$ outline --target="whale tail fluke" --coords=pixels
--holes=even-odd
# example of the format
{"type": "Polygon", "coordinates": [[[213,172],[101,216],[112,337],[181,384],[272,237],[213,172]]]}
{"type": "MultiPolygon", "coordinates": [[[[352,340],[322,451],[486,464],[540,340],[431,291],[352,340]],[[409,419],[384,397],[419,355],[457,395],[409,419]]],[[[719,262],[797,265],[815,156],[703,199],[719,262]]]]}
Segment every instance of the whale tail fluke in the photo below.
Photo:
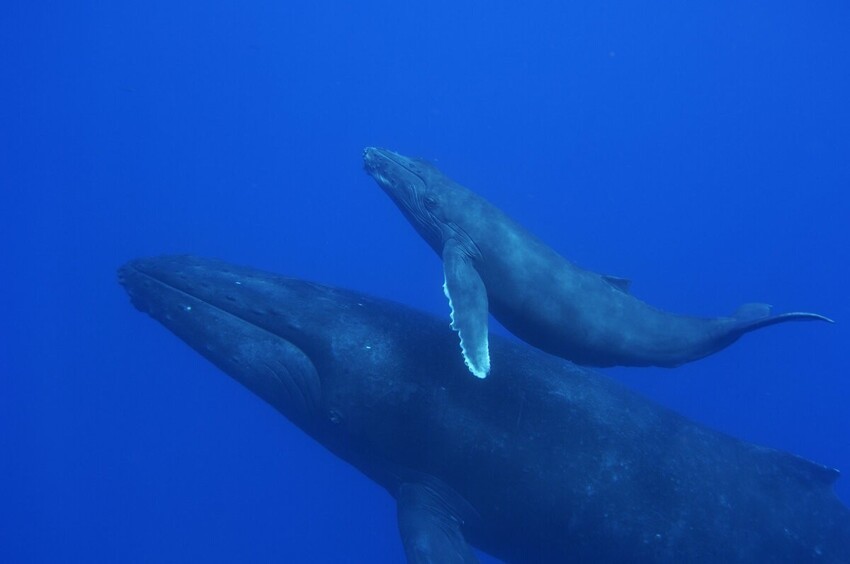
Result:
{"type": "Polygon", "coordinates": [[[772,325],[792,321],[822,321],[830,323],[835,323],[832,319],[819,314],[804,312],[792,312],[776,315],[772,315],[772,306],[762,303],[748,303],[740,307],[735,313],[733,317],[740,323],[740,333],[742,334],[772,325]]]}

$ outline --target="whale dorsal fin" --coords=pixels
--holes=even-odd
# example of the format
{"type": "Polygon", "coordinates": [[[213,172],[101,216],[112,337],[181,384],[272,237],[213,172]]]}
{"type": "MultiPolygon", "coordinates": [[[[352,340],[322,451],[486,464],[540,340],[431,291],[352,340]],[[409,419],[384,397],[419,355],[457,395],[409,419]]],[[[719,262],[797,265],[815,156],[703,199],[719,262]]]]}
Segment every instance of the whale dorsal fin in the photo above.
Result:
{"type": "Polygon", "coordinates": [[[631,281],[632,280],[624,278],[608,275],[602,275],[603,279],[610,284],[610,285],[626,294],[630,293],[631,281]]]}
{"type": "Polygon", "coordinates": [[[466,541],[461,530],[463,523],[462,509],[454,500],[460,496],[450,490],[441,488],[427,482],[401,483],[396,494],[398,525],[408,563],[473,564],[479,561],[466,541]]]}
{"type": "Polygon", "coordinates": [[[759,319],[766,318],[771,315],[772,307],[771,305],[763,303],[747,303],[740,306],[736,311],[734,315],[735,318],[741,321],[753,321],[759,319]]]}
{"type": "Polygon", "coordinates": [[[804,483],[813,483],[829,487],[833,486],[840,475],[840,473],[837,469],[825,466],[795,455],[777,450],[767,447],[755,447],[759,450],[778,467],[782,469],[788,476],[792,476],[804,483]]]}

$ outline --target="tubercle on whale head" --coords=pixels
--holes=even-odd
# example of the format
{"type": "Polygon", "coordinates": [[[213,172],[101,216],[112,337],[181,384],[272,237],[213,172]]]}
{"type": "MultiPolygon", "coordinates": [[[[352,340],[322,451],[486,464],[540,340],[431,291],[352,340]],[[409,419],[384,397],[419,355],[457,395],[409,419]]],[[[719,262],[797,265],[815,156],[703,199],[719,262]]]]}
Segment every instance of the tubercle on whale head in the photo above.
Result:
{"type": "Polygon", "coordinates": [[[405,181],[426,186],[438,184],[444,176],[433,164],[423,159],[408,157],[386,149],[374,147],[365,147],[363,154],[363,162],[365,171],[377,180],[380,176],[384,182],[399,184],[405,181]]]}
{"type": "Polygon", "coordinates": [[[379,185],[397,205],[411,207],[412,212],[430,216],[432,221],[438,221],[442,223],[454,223],[456,213],[466,211],[469,204],[477,204],[480,199],[470,191],[448,177],[432,163],[423,159],[408,157],[386,149],[371,147],[366,147],[363,154],[364,169],[379,185]]]}

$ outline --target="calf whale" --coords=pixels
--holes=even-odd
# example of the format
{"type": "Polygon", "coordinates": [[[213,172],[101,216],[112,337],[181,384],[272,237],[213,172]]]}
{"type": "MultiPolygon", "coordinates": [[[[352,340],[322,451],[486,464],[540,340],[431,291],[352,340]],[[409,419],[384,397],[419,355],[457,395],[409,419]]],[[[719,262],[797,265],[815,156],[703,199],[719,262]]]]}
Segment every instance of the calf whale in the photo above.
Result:
{"type": "Polygon", "coordinates": [[[584,270],[571,263],[480,196],[447,177],[434,166],[422,160],[409,158],[385,149],[369,147],[364,150],[364,167],[430,246],[442,257],[444,268],[444,291],[451,307],[451,326],[459,335],[463,358],[472,374],[484,379],[491,368],[488,347],[488,313],[492,313],[508,330],[534,347],[583,365],[604,367],[617,365],[674,367],[712,354],[734,343],[744,333],[786,321],[831,320],[819,314],[800,312],[772,315],[770,306],[756,303],[743,305],[730,317],[704,318],[677,315],[654,308],[629,294],[629,280],[584,270]]]}
{"type": "Polygon", "coordinates": [[[360,294],[211,260],[189,257],[166,257],[133,261],[120,268],[119,278],[135,305],[272,406],[315,439],[386,489],[396,499],[400,534],[409,562],[446,564],[476,562],[470,545],[507,562],[619,562],[640,563],[714,562],[850,563],[850,512],[832,492],[836,471],[776,450],[749,444],[706,428],[637,395],[612,380],[520,343],[492,337],[493,377],[483,380],[461,377],[467,370],[451,344],[455,338],[443,321],[403,306],[360,294]]]}

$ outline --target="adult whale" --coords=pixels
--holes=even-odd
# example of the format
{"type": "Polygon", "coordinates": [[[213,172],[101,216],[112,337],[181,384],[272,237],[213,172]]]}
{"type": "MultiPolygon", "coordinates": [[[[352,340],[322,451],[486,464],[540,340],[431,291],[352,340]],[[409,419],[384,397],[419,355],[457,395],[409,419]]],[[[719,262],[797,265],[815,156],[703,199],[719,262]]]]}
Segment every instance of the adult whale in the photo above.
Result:
{"type": "Polygon", "coordinates": [[[777,323],[802,320],[832,321],[821,315],[799,312],[774,315],[766,304],[745,304],[732,317],[702,318],[683,316],[661,311],[631,296],[627,280],[586,271],[569,262],[487,201],[444,175],[434,165],[371,146],[364,151],[365,168],[444,262],[444,291],[450,302],[452,325],[459,335],[463,357],[472,374],[482,378],[489,372],[488,331],[488,311],[492,313],[507,329],[531,345],[583,365],[600,366],[624,365],[672,367],[710,355],[732,344],[745,333],[777,323]]]}
{"type": "Polygon", "coordinates": [[[384,487],[397,501],[399,530],[410,562],[474,562],[468,543],[508,562],[850,562],[850,512],[835,496],[831,486],[838,472],[781,452],[749,444],[702,427],[625,389],[614,381],[522,344],[493,337],[494,370],[489,379],[460,378],[466,369],[449,345],[454,337],[442,321],[391,302],[197,257],[169,257],[134,261],[121,268],[119,276],[134,304],[274,407],[318,441],[384,487]]]}

